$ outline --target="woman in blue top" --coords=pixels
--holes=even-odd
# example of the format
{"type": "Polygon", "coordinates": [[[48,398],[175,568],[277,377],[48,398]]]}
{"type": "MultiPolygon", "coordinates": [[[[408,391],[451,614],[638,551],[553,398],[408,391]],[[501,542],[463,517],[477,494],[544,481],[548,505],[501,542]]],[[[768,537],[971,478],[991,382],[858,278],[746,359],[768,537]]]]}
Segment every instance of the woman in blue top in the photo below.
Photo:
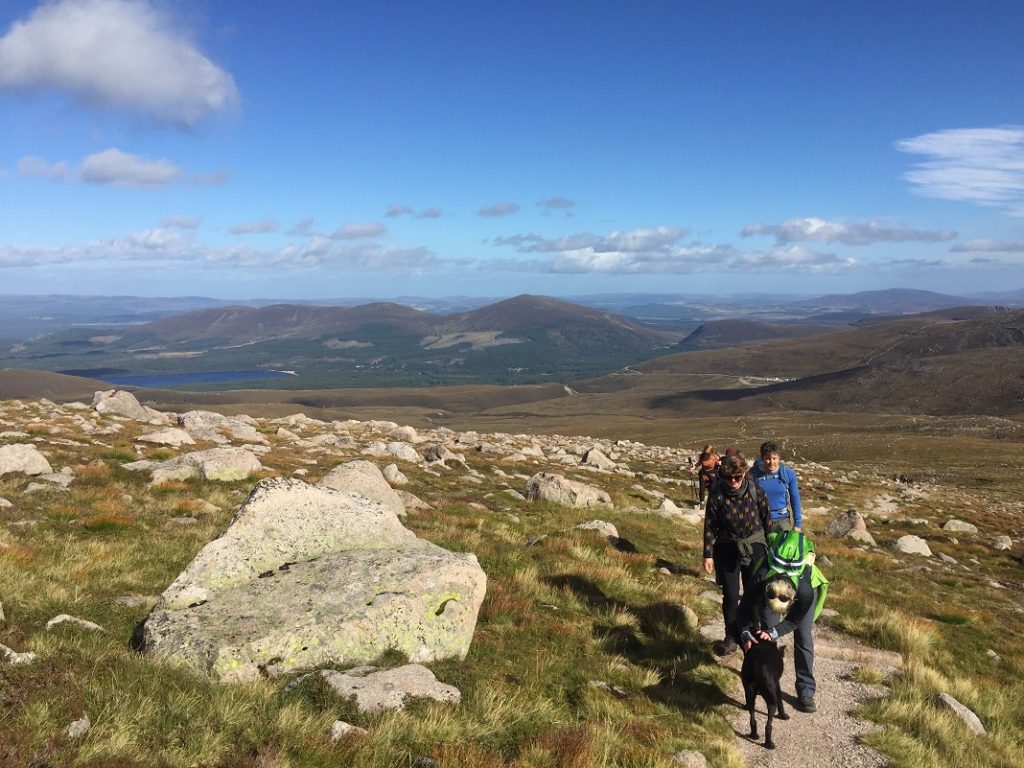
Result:
{"type": "Polygon", "coordinates": [[[771,531],[802,530],[802,509],[796,475],[792,468],[782,464],[779,446],[773,442],[769,441],[762,444],[760,448],[761,459],[755,462],[749,474],[764,491],[768,499],[771,512],[771,531]],[[789,514],[792,509],[792,520],[789,514]]]}

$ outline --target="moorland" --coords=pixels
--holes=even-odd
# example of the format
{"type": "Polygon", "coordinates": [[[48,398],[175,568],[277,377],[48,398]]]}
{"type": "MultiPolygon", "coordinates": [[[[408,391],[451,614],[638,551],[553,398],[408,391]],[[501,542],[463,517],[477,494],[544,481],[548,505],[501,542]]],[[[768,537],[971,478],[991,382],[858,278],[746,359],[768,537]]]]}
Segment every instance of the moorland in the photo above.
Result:
{"type": "MultiPolygon", "coordinates": [[[[426,445],[436,439],[465,454],[465,464],[439,471],[420,461],[398,461],[411,492],[431,505],[410,511],[405,524],[418,535],[450,549],[476,553],[489,579],[469,657],[430,665],[439,678],[461,688],[460,707],[421,703],[400,712],[363,715],[316,683],[289,688],[277,678],[226,686],[157,664],[131,650],[127,640],[152,603],[118,603],[125,595],[156,597],[205,543],[222,533],[258,476],[224,483],[192,478],[156,488],[122,466],[138,458],[164,460],[179,452],[137,441],[145,425],[88,412],[93,392],[109,384],[47,371],[0,370],[4,444],[32,441],[75,477],[68,487],[29,491],[30,477],[0,477],[0,495],[13,503],[0,511],[0,597],[5,613],[0,644],[39,655],[37,666],[0,666],[0,759],[11,765],[667,766],[679,750],[697,750],[714,766],[741,766],[729,713],[735,709],[736,676],[716,662],[698,627],[714,620],[719,610],[699,572],[700,526],[657,514],[652,499],[664,494],[684,510],[695,503],[687,459],[706,441],[752,453],[764,438],[780,440],[804,491],[808,530],[829,562],[831,629],[874,648],[898,652],[905,660],[898,674],[865,663],[850,669],[853,678],[882,687],[884,696],[861,704],[857,714],[877,727],[861,739],[895,766],[1016,766],[1024,737],[1022,644],[1024,407],[1024,315],[1015,310],[948,306],[909,316],[875,316],[810,334],[674,350],[589,377],[505,386],[477,382],[452,386],[210,391],[138,390],[139,401],[170,413],[198,409],[252,416],[271,447],[259,476],[300,475],[313,482],[401,424],[413,426],[426,445]],[[524,479],[542,470],[580,477],[608,491],[613,506],[598,513],[518,500],[524,479]],[[314,452],[277,431],[296,412],[325,425],[352,419],[353,446],[314,452]],[[874,545],[827,533],[828,523],[850,508],[865,517],[874,545]],[[946,692],[976,712],[988,731],[980,738],[935,703],[946,692]],[[614,525],[639,551],[624,553],[599,536],[573,527],[596,516],[614,525]],[[94,620],[105,632],[45,631],[47,620],[62,612],[94,620]],[[596,444],[618,461],[618,469],[603,472],[582,466],[582,450],[596,444]],[[335,718],[366,727],[368,736],[335,744],[327,737],[335,718]],[[934,556],[898,554],[891,545],[908,533],[925,539],[934,556]],[[68,738],[65,727],[88,710],[94,729],[83,741],[68,738]],[[541,452],[490,454],[472,447],[506,441],[541,452]],[[101,429],[120,426],[107,435],[87,436],[76,425],[83,412],[101,429]],[[577,463],[568,466],[554,445],[575,446],[577,463]],[[953,517],[975,526],[976,532],[946,530],[953,517]]],[[[815,754],[806,765],[839,765],[841,755],[815,754]]]]}

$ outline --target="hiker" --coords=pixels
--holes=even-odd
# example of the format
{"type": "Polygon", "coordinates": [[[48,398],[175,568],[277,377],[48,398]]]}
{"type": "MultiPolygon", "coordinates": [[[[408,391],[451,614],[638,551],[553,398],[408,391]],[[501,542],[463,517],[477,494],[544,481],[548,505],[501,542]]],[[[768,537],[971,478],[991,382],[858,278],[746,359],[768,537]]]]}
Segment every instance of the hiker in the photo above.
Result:
{"type": "Polygon", "coordinates": [[[723,656],[735,652],[740,637],[737,620],[741,580],[745,591],[750,588],[756,564],[767,552],[767,534],[769,529],[770,513],[767,497],[747,475],[747,462],[741,454],[737,453],[721,463],[718,484],[709,492],[705,515],[703,552],[705,572],[710,576],[713,572],[722,590],[722,608],[725,627],[725,637],[714,645],[715,654],[723,656]]]}
{"type": "Polygon", "coordinates": [[[768,498],[771,512],[771,531],[802,530],[802,510],[796,474],[792,468],[782,463],[779,446],[775,442],[767,441],[760,446],[760,460],[755,462],[750,471],[750,475],[764,491],[768,498]]]}
{"type": "Polygon", "coordinates": [[[704,448],[699,457],[696,470],[698,479],[698,499],[699,503],[704,503],[707,493],[717,480],[717,476],[720,462],[720,458],[714,451],[714,447],[710,444],[704,446],[704,448]]]}
{"type": "Polygon", "coordinates": [[[813,625],[823,609],[829,583],[814,563],[814,544],[799,531],[772,532],[768,538],[768,553],[757,566],[751,588],[745,591],[738,610],[738,622],[741,642],[744,652],[759,641],[769,640],[774,641],[790,632],[794,632],[794,661],[798,710],[810,713],[816,711],[815,699],[816,683],[813,672],[814,652],[813,625]]]}

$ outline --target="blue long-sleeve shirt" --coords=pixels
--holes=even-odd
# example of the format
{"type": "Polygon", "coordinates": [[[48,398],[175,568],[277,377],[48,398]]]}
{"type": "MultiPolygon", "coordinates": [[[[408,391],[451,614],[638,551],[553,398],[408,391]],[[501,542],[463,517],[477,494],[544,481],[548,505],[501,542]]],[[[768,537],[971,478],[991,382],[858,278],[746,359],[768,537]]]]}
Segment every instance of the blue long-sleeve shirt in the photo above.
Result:
{"type": "Polygon", "coordinates": [[[754,479],[763,490],[768,498],[772,519],[778,519],[787,518],[789,514],[788,510],[792,506],[793,514],[793,525],[798,528],[802,528],[802,509],[798,487],[797,478],[794,470],[785,464],[781,464],[778,471],[774,473],[767,472],[761,460],[757,460],[748,475],[754,479]]]}

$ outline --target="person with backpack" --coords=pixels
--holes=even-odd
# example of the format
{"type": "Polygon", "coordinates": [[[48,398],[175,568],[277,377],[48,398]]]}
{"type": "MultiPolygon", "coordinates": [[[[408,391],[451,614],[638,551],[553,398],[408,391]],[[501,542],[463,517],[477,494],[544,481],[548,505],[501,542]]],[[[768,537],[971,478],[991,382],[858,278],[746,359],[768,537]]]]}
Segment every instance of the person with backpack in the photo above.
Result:
{"type": "Polygon", "coordinates": [[[802,508],[796,474],[792,468],[782,463],[779,446],[775,442],[767,441],[760,446],[760,460],[755,462],[750,472],[751,476],[764,491],[768,498],[771,511],[771,531],[802,530],[802,508]]]}
{"type": "Polygon", "coordinates": [[[740,635],[737,620],[741,581],[745,591],[752,587],[755,564],[767,553],[767,535],[769,531],[770,511],[767,498],[756,483],[748,477],[746,460],[737,453],[720,463],[718,482],[709,493],[705,514],[703,544],[704,570],[708,575],[715,574],[716,581],[722,590],[722,608],[725,627],[725,638],[714,645],[716,655],[725,656],[737,650],[740,635]]]}
{"type": "Polygon", "coordinates": [[[775,641],[781,636],[794,632],[794,657],[797,703],[799,711],[810,713],[816,712],[815,694],[813,625],[823,609],[829,583],[815,564],[814,545],[801,531],[774,531],[768,535],[768,554],[757,564],[750,589],[745,591],[738,610],[738,622],[741,644],[745,652],[760,641],[775,641]]]}
{"type": "Polygon", "coordinates": [[[717,476],[721,458],[715,453],[714,448],[711,444],[706,444],[699,457],[696,469],[698,480],[698,503],[704,503],[706,495],[717,480],[717,476]]]}

